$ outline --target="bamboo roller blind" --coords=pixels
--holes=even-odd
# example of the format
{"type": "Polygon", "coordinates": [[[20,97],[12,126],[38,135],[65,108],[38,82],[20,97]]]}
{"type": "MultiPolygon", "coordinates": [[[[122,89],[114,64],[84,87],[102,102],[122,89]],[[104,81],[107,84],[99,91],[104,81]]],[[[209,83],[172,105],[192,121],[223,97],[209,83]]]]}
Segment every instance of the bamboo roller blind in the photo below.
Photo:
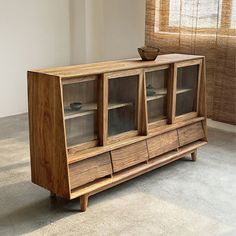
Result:
{"type": "Polygon", "coordinates": [[[183,53],[205,55],[207,64],[206,66],[207,72],[207,98],[208,116],[212,119],[233,124],[236,124],[236,0],[146,0],[146,45],[151,46],[156,46],[161,48],[162,53],[183,53]]]}

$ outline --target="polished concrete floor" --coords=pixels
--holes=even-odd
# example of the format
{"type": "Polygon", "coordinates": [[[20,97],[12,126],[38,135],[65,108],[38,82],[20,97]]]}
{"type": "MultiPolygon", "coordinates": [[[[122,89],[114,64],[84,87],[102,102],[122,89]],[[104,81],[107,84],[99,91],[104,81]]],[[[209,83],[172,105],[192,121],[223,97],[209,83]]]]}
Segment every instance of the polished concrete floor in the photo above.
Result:
{"type": "Polygon", "coordinates": [[[209,144],[198,151],[198,162],[191,162],[189,156],[183,159],[94,196],[90,198],[88,211],[84,213],[79,212],[79,200],[68,201],[63,199],[51,200],[47,191],[31,183],[30,178],[28,131],[26,114],[12,117],[0,119],[0,235],[110,235],[175,235],[181,236],[186,235],[223,235],[236,236],[236,230],[236,137],[235,133],[226,132],[211,128],[209,130],[209,144]]]}

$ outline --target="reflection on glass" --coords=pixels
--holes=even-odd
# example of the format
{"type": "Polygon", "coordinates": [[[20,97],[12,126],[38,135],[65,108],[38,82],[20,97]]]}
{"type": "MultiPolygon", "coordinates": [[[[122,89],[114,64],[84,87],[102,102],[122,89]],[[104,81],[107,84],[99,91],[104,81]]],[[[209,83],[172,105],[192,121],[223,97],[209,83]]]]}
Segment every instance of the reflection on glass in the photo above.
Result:
{"type": "Polygon", "coordinates": [[[146,87],[147,85],[146,92],[147,98],[148,118],[148,123],[152,123],[161,120],[166,119],[167,115],[167,89],[168,73],[168,69],[164,69],[166,70],[161,70],[149,72],[146,73],[146,87]]]}
{"type": "Polygon", "coordinates": [[[125,132],[137,129],[137,109],[138,103],[137,105],[138,95],[138,83],[139,75],[135,76],[131,76],[113,79],[109,79],[108,89],[109,93],[108,98],[108,135],[111,136],[119,134],[125,132]]]}
{"type": "Polygon", "coordinates": [[[197,93],[198,77],[199,65],[193,65],[195,66],[191,66],[178,68],[177,75],[177,81],[176,102],[176,116],[179,116],[187,113],[194,112],[196,111],[197,99],[197,93]]]}
{"type": "Polygon", "coordinates": [[[67,143],[68,147],[70,147],[83,143],[89,142],[97,139],[97,93],[98,89],[97,80],[93,80],[91,81],[86,81],[78,83],[69,84],[63,85],[63,98],[65,119],[66,131],[67,143]]]}

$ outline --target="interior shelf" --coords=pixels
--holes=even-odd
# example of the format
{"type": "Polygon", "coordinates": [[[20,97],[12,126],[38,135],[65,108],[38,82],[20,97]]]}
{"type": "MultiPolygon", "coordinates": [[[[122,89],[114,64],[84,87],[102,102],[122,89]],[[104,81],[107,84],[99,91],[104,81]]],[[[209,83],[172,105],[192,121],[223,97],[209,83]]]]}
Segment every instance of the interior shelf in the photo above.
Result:
{"type": "Polygon", "coordinates": [[[161,115],[159,116],[154,118],[150,118],[148,123],[150,124],[155,122],[167,119],[167,117],[163,115],[161,115]]]}
{"type": "Polygon", "coordinates": [[[96,141],[97,139],[97,135],[93,134],[88,134],[86,135],[79,135],[75,137],[68,137],[68,147],[66,148],[70,148],[69,149],[74,147],[78,145],[79,144],[85,143],[89,141],[87,140],[91,140],[96,141]]]}
{"type": "Polygon", "coordinates": [[[151,101],[155,100],[160,99],[166,96],[166,94],[164,95],[159,95],[149,96],[147,97],[147,101],[151,101]]]}
{"type": "MultiPolygon", "coordinates": [[[[165,89],[161,89],[159,90],[155,90],[156,94],[157,95],[151,96],[147,96],[147,101],[151,101],[163,98],[164,97],[167,95],[167,90],[165,89]]],[[[188,92],[192,90],[192,89],[187,88],[185,89],[177,89],[176,93],[177,95],[180,94],[188,92]]]]}
{"type": "MultiPolygon", "coordinates": [[[[64,111],[65,113],[65,120],[73,119],[74,118],[89,115],[94,114],[97,110],[97,104],[95,103],[86,103],[88,104],[83,104],[81,109],[78,111],[73,111],[68,107],[66,107],[64,111]]],[[[108,110],[111,110],[128,106],[132,106],[134,104],[132,103],[110,103],[108,107],[108,110]]]]}
{"type": "Polygon", "coordinates": [[[69,108],[71,107],[67,107],[64,109],[65,115],[65,120],[71,119],[74,118],[83,116],[87,115],[94,114],[97,109],[97,104],[93,103],[90,104],[83,104],[81,109],[78,111],[73,111],[73,110],[69,108]]]}
{"type": "Polygon", "coordinates": [[[176,92],[177,95],[180,94],[192,91],[192,89],[190,88],[180,89],[178,88],[176,92]]]}
{"type": "MultiPolygon", "coordinates": [[[[88,104],[83,104],[81,110],[77,111],[73,111],[69,108],[71,107],[66,107],[64,111],[65,113],[65,120],[72,119],[78,117],[94,114],[97,109],[97,104],[95,103],[86,103],[88,104]]],[[[164,97],[167,95],[167,90],[165,89],[159,89],[157,90],[156,91],[156,95],[147,97],[147,101],[151,101],[163,98],[164,97]]],[[[134,104],[130,103],[110,103],[108,109],[109,110],[115,109],[127,106],[131,106],[134,104]]],[[[177,90],[176,94],[180,94],[191,91],[193,89],[188,89],[178,89],[177,90]]]]}

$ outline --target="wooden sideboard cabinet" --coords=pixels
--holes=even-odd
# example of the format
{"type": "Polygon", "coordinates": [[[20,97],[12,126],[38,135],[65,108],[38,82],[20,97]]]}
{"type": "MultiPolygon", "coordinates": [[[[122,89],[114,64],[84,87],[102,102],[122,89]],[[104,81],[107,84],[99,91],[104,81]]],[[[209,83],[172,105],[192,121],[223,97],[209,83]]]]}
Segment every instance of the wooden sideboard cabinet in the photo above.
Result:
{"type": "Polygon", "coordinates": [[[192,160],[196,161],[197,149],[207,143],[205,92],[205,60],[203,56],[176,54],[160,55],[155,61],[144,62],[138,59],[126,60],[38,70],[28,72],[28,94],[30,143],[32,182],[49,190],[53,195],[71,199],[80,197],[81,210],[85,212],[88,202],[88,197],[99,192],[191,154],[192,160]]]}

